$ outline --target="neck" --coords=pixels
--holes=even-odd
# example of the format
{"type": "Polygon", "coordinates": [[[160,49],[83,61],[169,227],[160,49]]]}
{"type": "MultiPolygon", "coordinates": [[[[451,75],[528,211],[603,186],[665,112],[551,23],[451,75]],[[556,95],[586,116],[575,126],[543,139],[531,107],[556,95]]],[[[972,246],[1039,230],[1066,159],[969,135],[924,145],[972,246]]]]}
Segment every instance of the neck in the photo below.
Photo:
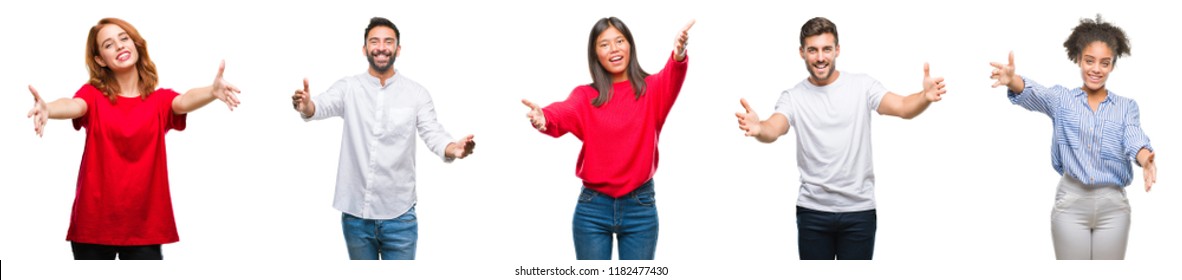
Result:
{"type": "Polygon", "coordinates": [[[808,78],[809,82],[816,86],[826,86],[831,84],[836,81],[840,74],[840,72],[834,69],[833,71],[826,80],[819,80],[815,77],[810,75],[808,78]]]}
{"type": "Polygon", "coordinates": [[[612,78],[611,76],[612,83],[624,82],[629,80],[628,77],[625,72],[623,72],[616,74],[612,74],[612,78]]]}
{"type": "Polygon", "coordinates": [[[370,75],[379,79],[381,85],[384,86],[386,85],[386,81],[393,76],[394,76],[395,72],[393,67],[383,72],[379,72],[371,67],[368,71],[370,75]]]}
{"type": "Polygon", "coordinates": [[[129,70],[115,73],[115,79],[121,90],[118,94],[119,96],[130,97],[137,97],[141,95],[139,91],[139,80],[138,69],[133,67],[129,70]]]}
{"type": "Polygon", "coordinates": [[[1108,93],[1105,86],[1094,90],[1090,89],[1085,86],[1083,90],[1087,95],[1090,101],[1093,99],[1098,100],[1102,100],[1107,97],[1108,93]]]}

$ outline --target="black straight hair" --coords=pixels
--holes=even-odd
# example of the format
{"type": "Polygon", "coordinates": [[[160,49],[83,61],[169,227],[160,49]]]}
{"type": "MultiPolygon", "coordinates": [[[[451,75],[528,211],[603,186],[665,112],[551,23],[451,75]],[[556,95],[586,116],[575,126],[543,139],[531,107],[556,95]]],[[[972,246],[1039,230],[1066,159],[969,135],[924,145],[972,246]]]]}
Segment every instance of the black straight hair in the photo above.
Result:
{"type": "Polygon", "coordinates": [[[638,62],[636,44],[630,31],[624,23],[619,19],[615,17],[609,17],[598,20],[590,32],[588,44],[588,58],[589,68],[593,81],[592,86],[597,90],[598,96],[592,102],[593,106],[598,107],[604,104],[612,98],[612,80],[610,75],[604,67],[600,64],[596,48],[597,44],[596,40],[600,34],[609,28],[614,27],[624,36],[629,45],[629,61],[625,71],[631,84],[637,99],[641,97],[646,89],[646,83],[644,79],[650,75],[642,69],[638,62]]]}

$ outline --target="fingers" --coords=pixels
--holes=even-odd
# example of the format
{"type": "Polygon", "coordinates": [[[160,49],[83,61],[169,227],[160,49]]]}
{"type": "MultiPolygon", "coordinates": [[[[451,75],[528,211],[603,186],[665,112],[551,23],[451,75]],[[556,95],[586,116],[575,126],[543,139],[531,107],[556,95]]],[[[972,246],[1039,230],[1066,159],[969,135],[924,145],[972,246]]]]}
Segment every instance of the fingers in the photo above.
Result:
{"type": "Polygon", "coordinates": [[[1012,67],[1013,65],[1014,67],[1014,58],[1013,51],[1010,51],[1008,57],[1008,65],[1012,67]]]}
{"type": "Polygon", "coordinates": [[[926,78],[930,77],[930,68],[929,63],[925,62],[924,67],[924,77],[926,78]]]}
{"type": "Polygon", "coordinates": [[[525,99],[522,99],[522,103],[526,106],[530,108],[532,110],[536,110],[540,108],[535,104],[525,99]]]}
{"type": "Polygon", "coordinates": [[[309,82],[307,78],[304,78],[303,81],[303,89],[305,93],[310,93],[309,86],[309,82]]]}
{"type": "Polygon", "coordinates": [[[746,98],[741,98],[740,101],[741,104],[747,113],[752,113],[752,111],[753,111],[748,103],[745,99],[746,98]]]}
{"type": "Polygon", "coordinates": [[[32,85],[28,85],[28,88],[32,95],[34,99],[34,101],[38,103],[43,102],[42,99],[37,91],[32,85]]]}
{"type": "Polygon", "coordinates": [[[692,27],[696,22],[696,19],[691,19],[691,21],[681,29],[682,34],[683,33],[687,33],[692,27]]]}
{"type": "Polygon", "coordinates": [[[220,63],[218,72],[216,77],[220,78],[224,76],[223,75],[225,67],[225,62],[223,58],[220,63]]]}

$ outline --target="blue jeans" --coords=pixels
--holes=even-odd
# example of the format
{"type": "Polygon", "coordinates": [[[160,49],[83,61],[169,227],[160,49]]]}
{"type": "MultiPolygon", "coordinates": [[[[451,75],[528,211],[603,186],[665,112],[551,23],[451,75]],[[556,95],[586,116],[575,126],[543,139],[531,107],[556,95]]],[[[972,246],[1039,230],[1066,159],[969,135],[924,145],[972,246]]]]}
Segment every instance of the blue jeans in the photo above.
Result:
{"type": "Polygon", "coordinates": [[[582,189],[575,211],[572,226],[577,259],[582,260],[611,260],[613,235],[618,239],[619,260],[652,260],[654,257],[658,234],[658,218],[652,179],[637,189],[619,198],[614,198],[586,188],[582,189]]]}
{"type": "Polygon", "coordinates": [[[872,260],[877,220],[875,210],[836,213],[819,211],[797,206],[798,241],[799,255],[802,260],[872,260]]]}
{"type": "Polygon", "coordinates": [[[414,206],[404,214],[394,219],[382,220],[364,219],[342,212],[342,223],[344,235],[350,259],[355,260],[414,260],[417,241],[417,219],[414,206]]]}

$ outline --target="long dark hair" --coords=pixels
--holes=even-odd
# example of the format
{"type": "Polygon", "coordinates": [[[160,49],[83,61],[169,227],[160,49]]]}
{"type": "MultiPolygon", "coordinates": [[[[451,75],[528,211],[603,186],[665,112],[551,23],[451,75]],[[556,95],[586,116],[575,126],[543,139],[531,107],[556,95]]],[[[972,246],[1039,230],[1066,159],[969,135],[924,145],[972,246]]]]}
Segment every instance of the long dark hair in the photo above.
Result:
{"type": "Polygon", "coordinates": [[[607,71],[599,62],[596,47],[596,40],[598,36],[610,27],[614,27],[622,33],[629,45],[629,62],[625,70],[633,89],[637,99],[643,95],[646,88],[645,78],[650,75],[642,69],[638,62],[635,42],[630,31],[624,23],[619,19],[615,17],[601,18],[594,26],[589,35],[588,48],[588,59],[590,72],[593,80],[592,86],[597,90],[599,94],[592,102],[593,106],[598,107],[610,100],[612,95],[612,82],[610,74],[607,71]]]}

